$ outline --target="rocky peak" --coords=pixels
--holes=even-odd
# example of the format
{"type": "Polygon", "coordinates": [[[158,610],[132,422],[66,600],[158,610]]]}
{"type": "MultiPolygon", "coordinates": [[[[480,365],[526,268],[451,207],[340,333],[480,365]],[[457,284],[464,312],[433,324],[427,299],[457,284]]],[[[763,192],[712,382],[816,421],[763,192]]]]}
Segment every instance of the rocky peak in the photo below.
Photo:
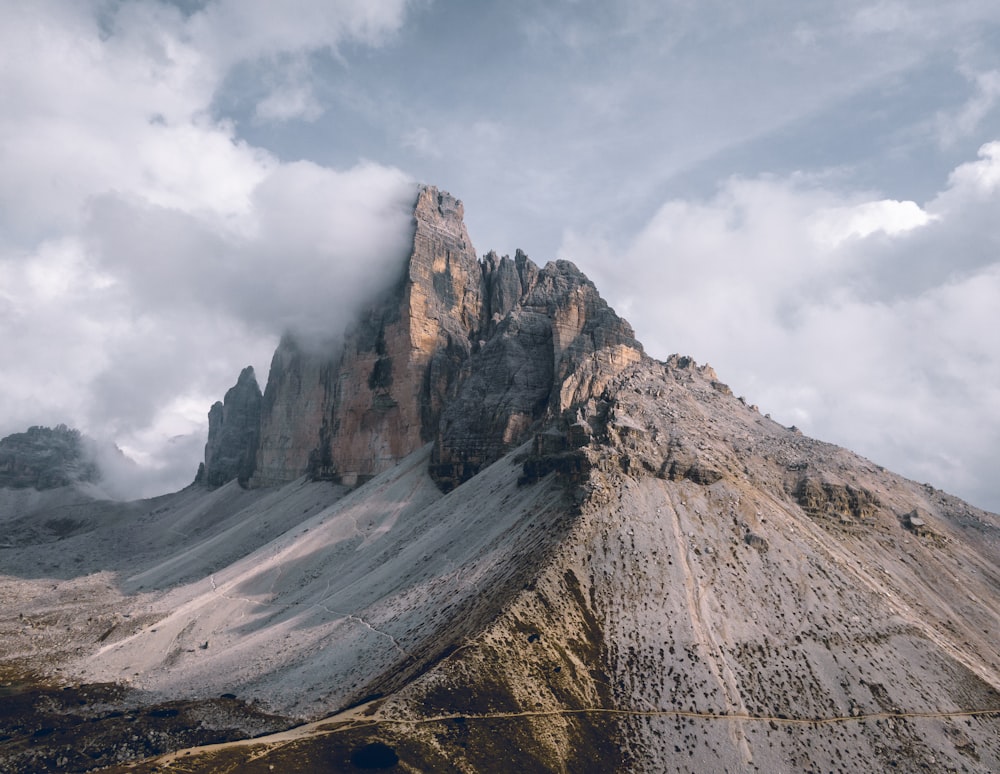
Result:
{"type": "Polygon", "coordinates": [[[223,402],[216,402],[209,411],[209,427],[203,468],[199,473],[199,480],[210,486],[218,486],[235,478],[244,486],[253,474],[259,437],[262,395],[252,367],[248,366],[241,373],[235,385],[227,391],[223,402]]]}
{"type": "Polygon", "coordinates": [[[484,317],[483,326],[484,332],[493,332],[496,326],[522,299],[533,286],[538,274],[538,267],[530,261],[525,253],[518,249],[513,260],[508,256],[498,257],[495,251],[491,251],[482,259],[482,266],[484,290],[484,317]]]}
{"type": "Polygon", "coordinates": [[[77,430],[62,424],[55,427],[32,426],[27,431],[9,435],[0,440],[0,487],[50,489],[80,482],[91,483],[100,480],[100,471],[88,446],[87,439],[77,430]]]}
{"type": "Polygon", "coordinates": [[[421,188],[414,209],[414,229],[413,248],[407,265],[408,273],[403,302],[410,315],[415,341],[420,342],[420,334],[427,335],[437,326],[429,325],[433,314],[440,314],[439,324],[450,333],[466,336],[479,328],[482,305],[482,294],[479,263],[464,224],[464,208],[462,202],[446,192],[428,186],[421,188]]]}
{"type": "Polygon", "coordinates": [[[613,375],[642,356],[629,324],[614,313],[579,269],[568,261],[555,261],[540,269],[519,249],[512,258],[490,251],[480,262],[464,227],[462,202],[430,186],[419,189],[414,208],[412,248],[398,279],[361,312],[335,349],[325,352],[304,349],[292,336],[285,335],[275,353],[260,408],[259,435],[253,455],[244,447],[253,437],[242,423],[253,418],[241,412],[238,427],[223,415],[229,402],[213,407],[205,476],[212,485],[236,476],[255,485],[275,485],[307,474],[352,485],[382,471],[430,441],[436,442],[431,471],[442,488],[449,488],[473,475],[562,411],[599,393],[613,375]]]}
{"type": "Polygon", "coordinates": [[[459,200],[432,187],[420,188],[414,206],[414,232],[411,251],[399,278],[382,296],[363,310],[337,350],[320,354],[304,351],[292,337],[285,336],[275,354],[263,400],[260,442],[253,484],[268,485],[289,481],[307,472],[317,478],[332,478],[350,484],[381,472],[434,437],[443,403],[462,362],[468,358],[482,315],[482,273],[463,221],[464,208],[459,200]]]}

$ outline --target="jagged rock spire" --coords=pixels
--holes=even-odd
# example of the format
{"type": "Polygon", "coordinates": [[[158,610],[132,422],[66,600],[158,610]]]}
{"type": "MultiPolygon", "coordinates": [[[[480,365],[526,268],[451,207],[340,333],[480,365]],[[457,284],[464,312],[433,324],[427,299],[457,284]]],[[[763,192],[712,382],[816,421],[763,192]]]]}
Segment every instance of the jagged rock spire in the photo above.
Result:
{"type": "Polygon", "coordinates": [[[307,472],[316,477],[332,478],[351,484],[391,467],[395,462],[434,438],[443,404],[462,363],[468,358],[482,315],[481,270],[463,221],[463,203],[449,194],[428,186],[420,189],[414,207],[414,232],[411,252],[398,280],[382,297],[363,311],[354,326],[346,332],[340,350],[324,354],[309,353],[286,335],[275,354],[264,396],[260,445],[254,483],[267,486],[291,480],[307,472]]]}
{"type": "Polygon", "coordinates": [[[241,373],[235,385],[227,391],[223,402],[216,402],[209,411],[209,423],[208,440],[206,444],[204,468],[199,473],[200,481],[211,486],[219,486],[235,478],[245,486],[254,470],[260,429],[260,412],[262,395],[252,366],[248,366],[241,373]]]}
{"type": "MultiPolygon", "coordinates": [[[[261,406],[256,452],[243,456],[239,475],[255,485],[276,485],[306,474],[352,485],[382,471],[430,441],[436,442],[431,472],[445,489],[457,485],[522,441],[543,422],[598,393],[616,372],[642,356],[630,326],[610,309],[587,278],[571,263],[559,260],[540,269],[519,249],[513,259],[490,252],[479,262],[464,225],[462,202],[431,186],[421,188],[415,201],[411,252],[398,280],[360,314],[335,351],[316,352],[286,334],[275,352],[261,406]]],[[[206,480],[213,484],[234,473],[232,464],[222,465],[213,443],[206,450],[206,480]]],[[[217,403],[213,427],[221,427],[217,403]]]]}

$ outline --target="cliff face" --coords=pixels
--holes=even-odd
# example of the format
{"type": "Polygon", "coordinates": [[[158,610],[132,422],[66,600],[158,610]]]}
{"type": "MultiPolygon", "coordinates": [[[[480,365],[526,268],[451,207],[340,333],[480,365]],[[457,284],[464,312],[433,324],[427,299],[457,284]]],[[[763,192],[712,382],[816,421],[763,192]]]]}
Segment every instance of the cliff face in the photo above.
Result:
{"type": "Polygon", "coordinates": [[[571,263],[564,261],[549,263],[539,271],[519,250],[514,260],[489,255],[482,266],[491,315],[486,330],[488,337],[465,366],[459,390],[443,414],[432,461],[432,474],[444,489],[456,486],[524,440],[539,425],[600,394],[607,382],[622,369],[640,359],[643,351],[628,323],[616,315],[599,295],[594,285],[571,263]]]}
{"type": "MultiPolygon", "coordinates": [[[[245,455],[252,467],[252,486],[284,484],[304,474],[353,485],[385,470],[429,441],[435,441],[431,472],[444,490],[457,485],[522,441],[542,422],[600,392],[610,377],[642,355],[630,327],[610,309],[587,278],[572,264],[561,260],[540,269],[519,250],[513,259],[492,252],[479,262],[464,225],[462,203],[449,194],[425,186],[415,202],[413,247],[397,281],[363,310],[336,348],[325,352],[303,346],[287,334],[275,353],[261,407],[259,440],[255,453],[245,455]]],[[[233,470],[207,464],[214,485],[233,470]]]]}
{"type": "Polygon", "coordinates": [[[330,371],[336,366],[335,354],[324,355],[303,349],[290,335],[284,335],[272,359],[261,407],[260,432],[254,473],[250,482],[252,486],[270,486],[294,480],[306,472],[311,455],[318,448],[320,431],[328,414],[329,402],[328,387],[330,371]]]}
{"type": "Polygon", "coordinates": [[[252,367],[247,367],[241,373],[236,384],[226,394],[223,402],[217,402],[210,408],[208,439],[206,444],[204,470],[198,475],[202,481],[210,486],[218,486],[236,478],[244,486],[253,474],[260,431],[261,392],[252,367]]]}
{"type": "Polygon", "coordinates": [[[334,475],[366,477],[383,471],[433,438],[445,397],[472,347],[472,339],[479,324],[482,302],[478,261],[462,220],[463,204],[448,194],[426,187],[416,200],[413,248],[401,286],[348,334],[333,390],[331,420],[322,439],[321,454],[329,455],[334,475]]]}
{"type": "Polygon", "coordinates": [[[261,440],[253,483],[260,485],[283,483],[308,472],[317,478],[333,478],[352,484],[384,470],[434,437],[443,402],[462,362],[468,358],[482,314],[481,271],[463,222],[463,204],[448,194],[428,186],[420,191],[415,204],[413,248],[398,282],[364,310],[354,326],[346,332],[339,351],[324,354],[307,351],[286,335],[274,356],[263,403],[261,440]]]}

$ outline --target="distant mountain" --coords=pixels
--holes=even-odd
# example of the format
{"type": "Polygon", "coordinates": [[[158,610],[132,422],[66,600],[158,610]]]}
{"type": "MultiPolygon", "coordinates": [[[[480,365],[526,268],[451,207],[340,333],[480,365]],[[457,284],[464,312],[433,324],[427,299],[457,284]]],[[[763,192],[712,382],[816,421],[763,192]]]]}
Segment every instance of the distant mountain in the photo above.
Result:
{"type": "Polygon", "coordinates": [[[60,424],[53,428],[38,426],[30,427],[27,431],[9,435],[0,440],[0,487],[23,488],[29,487],[41,490],[51,489],[81,482],[97,482],[101,474],[88,446],[88,442],[79,431],[60,424]]]}
{"type": "Polygon", "coordinates": [[[588,279],[569,261],[536,265],[523,254],[477,258],[464,228],[461,202],[427,186],[415,202],[413,248],[396,281],[369,304],[336,346],[283,337],[262,393],[249,368],[213,410],[199,487],[140,503],[35,502],[28,517],[23,494],[8,494],[0,518],[8,542],[0,552],[0,591],[4,596],[0,666],[17,709],[0,715],[0,762],[12,771],[83,770],[131,760],[129,771],[160,771],[181,756],[184,771],[738,772],[745,771],[998,771],[1000,762],[1000,518],[767,418],[691,357],[652,360],[588,279]],[[56,537],[38,524],[67,525],[56,537]]]}

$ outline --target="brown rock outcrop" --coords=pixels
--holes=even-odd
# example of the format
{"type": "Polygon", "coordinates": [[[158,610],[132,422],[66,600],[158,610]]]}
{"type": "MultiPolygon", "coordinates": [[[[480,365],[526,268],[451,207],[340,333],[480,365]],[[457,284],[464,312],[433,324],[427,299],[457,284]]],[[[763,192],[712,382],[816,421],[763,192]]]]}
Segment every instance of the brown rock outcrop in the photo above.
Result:
{"type": "Polygon", "coordinates": [[[878,512],[880,503],[873,493],[861,487],[835,480],[806,475],[800,479],[792,492],[803,511],[815,519],[847,525],[864,525],[870,523],[878,512]]]}

